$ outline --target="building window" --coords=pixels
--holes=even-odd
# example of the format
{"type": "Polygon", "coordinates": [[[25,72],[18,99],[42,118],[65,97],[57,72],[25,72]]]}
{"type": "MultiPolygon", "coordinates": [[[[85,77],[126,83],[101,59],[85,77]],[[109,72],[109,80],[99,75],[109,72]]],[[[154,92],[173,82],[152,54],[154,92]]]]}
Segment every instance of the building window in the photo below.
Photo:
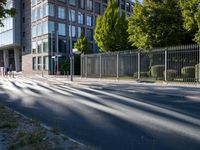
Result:
{"type": "Polygon", "coordinates": [[[46,2],[44,5],[43,3],[43,17],[44,17],[48,16],[48,6],[46,2]]]}
{"type": "Polygon", "coordinates": [[[84,34],[84,28],[82,27],[78,27],[78,37],[80,37],[83,32],[84,34]]]}
{"type": "Polygon", "coordinates": [[[41,17],[41,10],[40,5],[37,9],[37,14],[36,19],[40,19],[41,17]]]}
{"type": "Polygon", "coordinates": [[[93,9],[93,1],[91,0],[87,0],[87,10],[88,10],[92,11],[93,9]]]}
{"type": "Polygon", "coordinates": [[[65,19],[65,8],[63,7],[58,7],[58,18],[61,19],[65,19]]]}
{"type": "Polygon", "coordinates": [[[49,70],[49,57],[48,56],[44,56],[43,59],[43,66],[44,70],[49,70]]]}
{"type": "Polygon", "coordinates": [[[43,52],[48,52],[48,39],[44,39],[43,42],[43,52]]]}
{"type": "Polygon", "coordinates": [[[59,52],[65,53],[66,51],[66,40],[60,39],[59,40],[59,52]]]}
{"type": "Polygon", "coordinates": [[[6,31],[7,31],[13,28],[13,18],[5,18],[7,19],[4,19],[3,18],[2,23],[5,25],[1,27],[0,25],[0,33],[6,31]]]}
{"type": "Polygon", "coordinates": [[[69,4],[72,5],[74,5],[75,7],[76,3],[76,0],[69,0],[69,4]]]}
{"type": "Polygon", "coordinates": [[[78,24],[84,24],[84,14],[80,12],[78,12],[78,24]]]}
{"type": "Polygon", "coordinates": [[[82,9],[84,9],[85,0],[78,0],[78,7],[82,9]]]}
{"type": "Polygon", "coordinates": [[[66,2],[66,0],[58,0],[61,2],[66,2]]]}
{"type": "Polygon", "coordinates": [[[48,6],[48,16],[52,16],[53,18],[54,14],[54,5],[49,3],[48,6]]]}
{"type": "Polygon", "coordinates": [[[40,55],[38,58],[38,70],[42,70],[42,65],[43,67],[42,61],[42,57],[40,55]]]}
{"type": "Polygon", "coordinates": [[[32,53],[36,53],[37,47],[37,46],[36,42],[32,42],[32,53]]]}
{"type": "Polygon", "coordinates": [[[126,9],[129,13],[131,10],[131,8],[130,3],[126,2],[126,9]]]}
{"type": "Polygon", "coordinates": [[[102,13],[104,13],[107,7],[106,5],[103,5],[102,9],[102,13]]]}
{"type": "Polygon", "coordinates": [[[69,21],[76,22],[76,15],[75,10],[70,9],[69,12],[69,21]]]}
{"type": "Polygon", "coordinates": [[[107,0],[102,0],[102,2],[107,4],[107,0]]]}
{"type": "Polygon", "coordinates": [[[33,64],[32,68],[33,70],[37,70],[37,61],[36,57],[33,57],[32,60],[32,66],[33,64]]]}
{"type": "Polygon", "coordinates": [[[34,10],[36,9],[32,10],[32,21],[35,21],[36,19],[36,10],[34,10]]]}
{"type": "Polygon", "coordinates": [[[76,37],[76,27],[74,26],[69,26],[69,37],[70,37],[73,36],[71,37],[76,37]]]}
{"type": "Polygon", "coordinates": [[[101,11],[101,4],[97,2],[95,2],[95,13],[100,15],[101,11]]]}
{"type": "Polygon", "coordinates": [[[42,52],[42,41],[38,41],[37,44],[37,52],[40,53],[42,52]]]}
{"type": "Polygon", "coordinates": [[[64,36],[66,36],[66,25],[62,23],[59,23],[58,26],[59,35],[64,36]]]}
{"type": "Polygon", "coordinates": [[[125,10],[125,0],[121,0],[121,9],[125,10]]]}
{"type": "Polygon", "coordinates": [[[41,36],[43,31],[42,27],[42,23],[41,23],[37,25],[37,35],[40,36],[41,36]]]}
{"type": "Polygon", "coordinates": [[[91,26],[92,26],[93,22],[92,24],[92,18],[94,17],[87,15],[86,20],[86,25],[91,26]]]}
{"type": "Polygon", "coordinates": [[[34,5],[36,4],[36,0],[31,0],[31,4],[34,5]]]}
{"type": "Polygon", "coordinates": [[[36,37],[37,33],[36,28],[36,26],[33,26],[32,29],[32,37],[36,37]]]}
{"type": "Polygon", "coordinates": [[[56,32],[55,31],[55,22],[53,21],[49,21],[48,24],[48,33],[56,32]]]}
{"type": "Polygon", "coordinates": [[[86,29],[86,38],[90,41],[94,40],[93,39],[93,30],[89,29],[86,29]]]}

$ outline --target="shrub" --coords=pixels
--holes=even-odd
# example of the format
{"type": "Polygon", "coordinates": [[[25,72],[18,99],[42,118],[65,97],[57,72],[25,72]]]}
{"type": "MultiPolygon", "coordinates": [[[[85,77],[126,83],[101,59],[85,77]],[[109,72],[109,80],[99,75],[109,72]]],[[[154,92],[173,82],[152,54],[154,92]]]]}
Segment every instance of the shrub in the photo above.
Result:
{"type": "MultiPolygon", "coordinates": [[[[174,80],[174,78],[178,75],[178,71],[174,69],[171,69],[167,70],[167,80],[174,80]]],[[[165,73],[165,72],[164,71],[164,73],[165,73]]]]}
{"type": "MultiPolygon", "coordinates": [[[[143,78],[149,77],[148,72],[140,72],[140,77],[143,78]]],[[[138,78],[138,72],[137,72],[135,73],[134,74],[134,78],[138,78]]]]}
{"type": "Polygon", "coordinates": [[[164,76],[163,71],[164,73],[165,67],[164,65],[154,65],[156,66],[152,66],[151,69],[151,76],[157,78],[163,78],[164,76]]]}
{"type": "Polygon", "coordinates": [[[60,65],[60,70],[62,75],[67,74],[67,71],[69,74],[70,70],[70,61],[68,60],[61,60],[60,65]]]}
{"type": "Polygon", "coordinates": [[[181,70],[181,73],[184,79],[185,78],[189,78],[187,79],[195,78],[195,67],[193,66],[185,66],[187,67],[183,67],[181,70]]]}
{"type": "Polygon", "coordinates": [[[196,64],[198,65],[195,65],[195,77],[197,81],[199,80],[199,76],[200,70],[199,71],[200,64],[196,64]]]}

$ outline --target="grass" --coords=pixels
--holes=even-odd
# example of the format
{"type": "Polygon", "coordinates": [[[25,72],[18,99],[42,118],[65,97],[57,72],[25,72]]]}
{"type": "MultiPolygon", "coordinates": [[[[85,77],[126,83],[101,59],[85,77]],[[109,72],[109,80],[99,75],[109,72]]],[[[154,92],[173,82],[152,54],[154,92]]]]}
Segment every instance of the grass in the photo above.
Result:
{"type": "Polygon", "coordinates": [[[60,133],[60,129],[57,127],[55,127],[51,129],[52,132],[57,135],[60,133]]]}
{"type": "Polygon", "coordinates": [[[43,138],[45,134],[45,131],[41,129],[37,129],[37,130],[32,132],[26,131],[28,132],[23,132],[23,131],[18,133],[15,138],[13,142],[10,144],[9,149],[10,150],[20,149],[23,148],[27,147],[28,149],[37,150],[43,150],[46,146],[47,148],[46,144],[47,144],[43,138]]]}
{"type": "Polygon", "coordinates": [[[15,122],[1,121],[0,124],[0,128],[6,129],[4,128],[9,129],[13,129],[18,127],[18,124],[15,122]]]}
{"type": "Polygon", "coordinates": [[[13,129],[18,127],[18,124],[15,118],[14,118],[12,113],[6,110],[4,106],[1,104],[0,105],[0,129],[13,129]]]}
{"type": "Polygon", "coordinates": [[[3,139],[4,141],[2,144],[0,140],[0,144],[4,146],[9,150],[62,150],[66,149],[66,144],[72,145],[71,149],[79,149],[80,146],[75,142],[74,142],[67,137],[60,134],[60,131],[58,127],[58,122],[56,121],[55,123],[56,127],[54,127],[51,131],[46,129],[41,126],[38,121],[36,121],[30,120],[16,113],[2,104],[0,102],[0,134],[3,133],[4,135],[3,139]]]}

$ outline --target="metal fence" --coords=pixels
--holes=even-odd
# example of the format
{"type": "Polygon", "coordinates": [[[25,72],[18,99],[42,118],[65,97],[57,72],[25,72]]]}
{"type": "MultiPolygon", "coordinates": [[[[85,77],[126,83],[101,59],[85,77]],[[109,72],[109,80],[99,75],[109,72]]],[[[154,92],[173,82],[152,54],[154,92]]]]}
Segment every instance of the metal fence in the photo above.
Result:
{"type": "Polygon", "coordinates": [[[178,46],[161,48],[145,50],[141,51],[125,51],[110,53],[104,53],[88,55],[81,55],[81,77],[92,77],[99,78],[112,77],[116,77],[117,79],[122,78],[131,78],[139,80],[158,80],[184,82],[200,82],[200,45],[186,45],[182,46],[178,46]]]}

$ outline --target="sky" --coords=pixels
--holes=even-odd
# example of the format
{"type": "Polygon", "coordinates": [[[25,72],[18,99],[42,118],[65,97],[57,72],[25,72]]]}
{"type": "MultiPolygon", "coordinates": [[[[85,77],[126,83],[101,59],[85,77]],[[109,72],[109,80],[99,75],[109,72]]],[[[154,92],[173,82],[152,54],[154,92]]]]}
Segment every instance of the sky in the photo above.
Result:
{"type": "Polygon", "coordinates": [[[139,1],[141,4],[143,0],[139,0],[139,1]]]}

